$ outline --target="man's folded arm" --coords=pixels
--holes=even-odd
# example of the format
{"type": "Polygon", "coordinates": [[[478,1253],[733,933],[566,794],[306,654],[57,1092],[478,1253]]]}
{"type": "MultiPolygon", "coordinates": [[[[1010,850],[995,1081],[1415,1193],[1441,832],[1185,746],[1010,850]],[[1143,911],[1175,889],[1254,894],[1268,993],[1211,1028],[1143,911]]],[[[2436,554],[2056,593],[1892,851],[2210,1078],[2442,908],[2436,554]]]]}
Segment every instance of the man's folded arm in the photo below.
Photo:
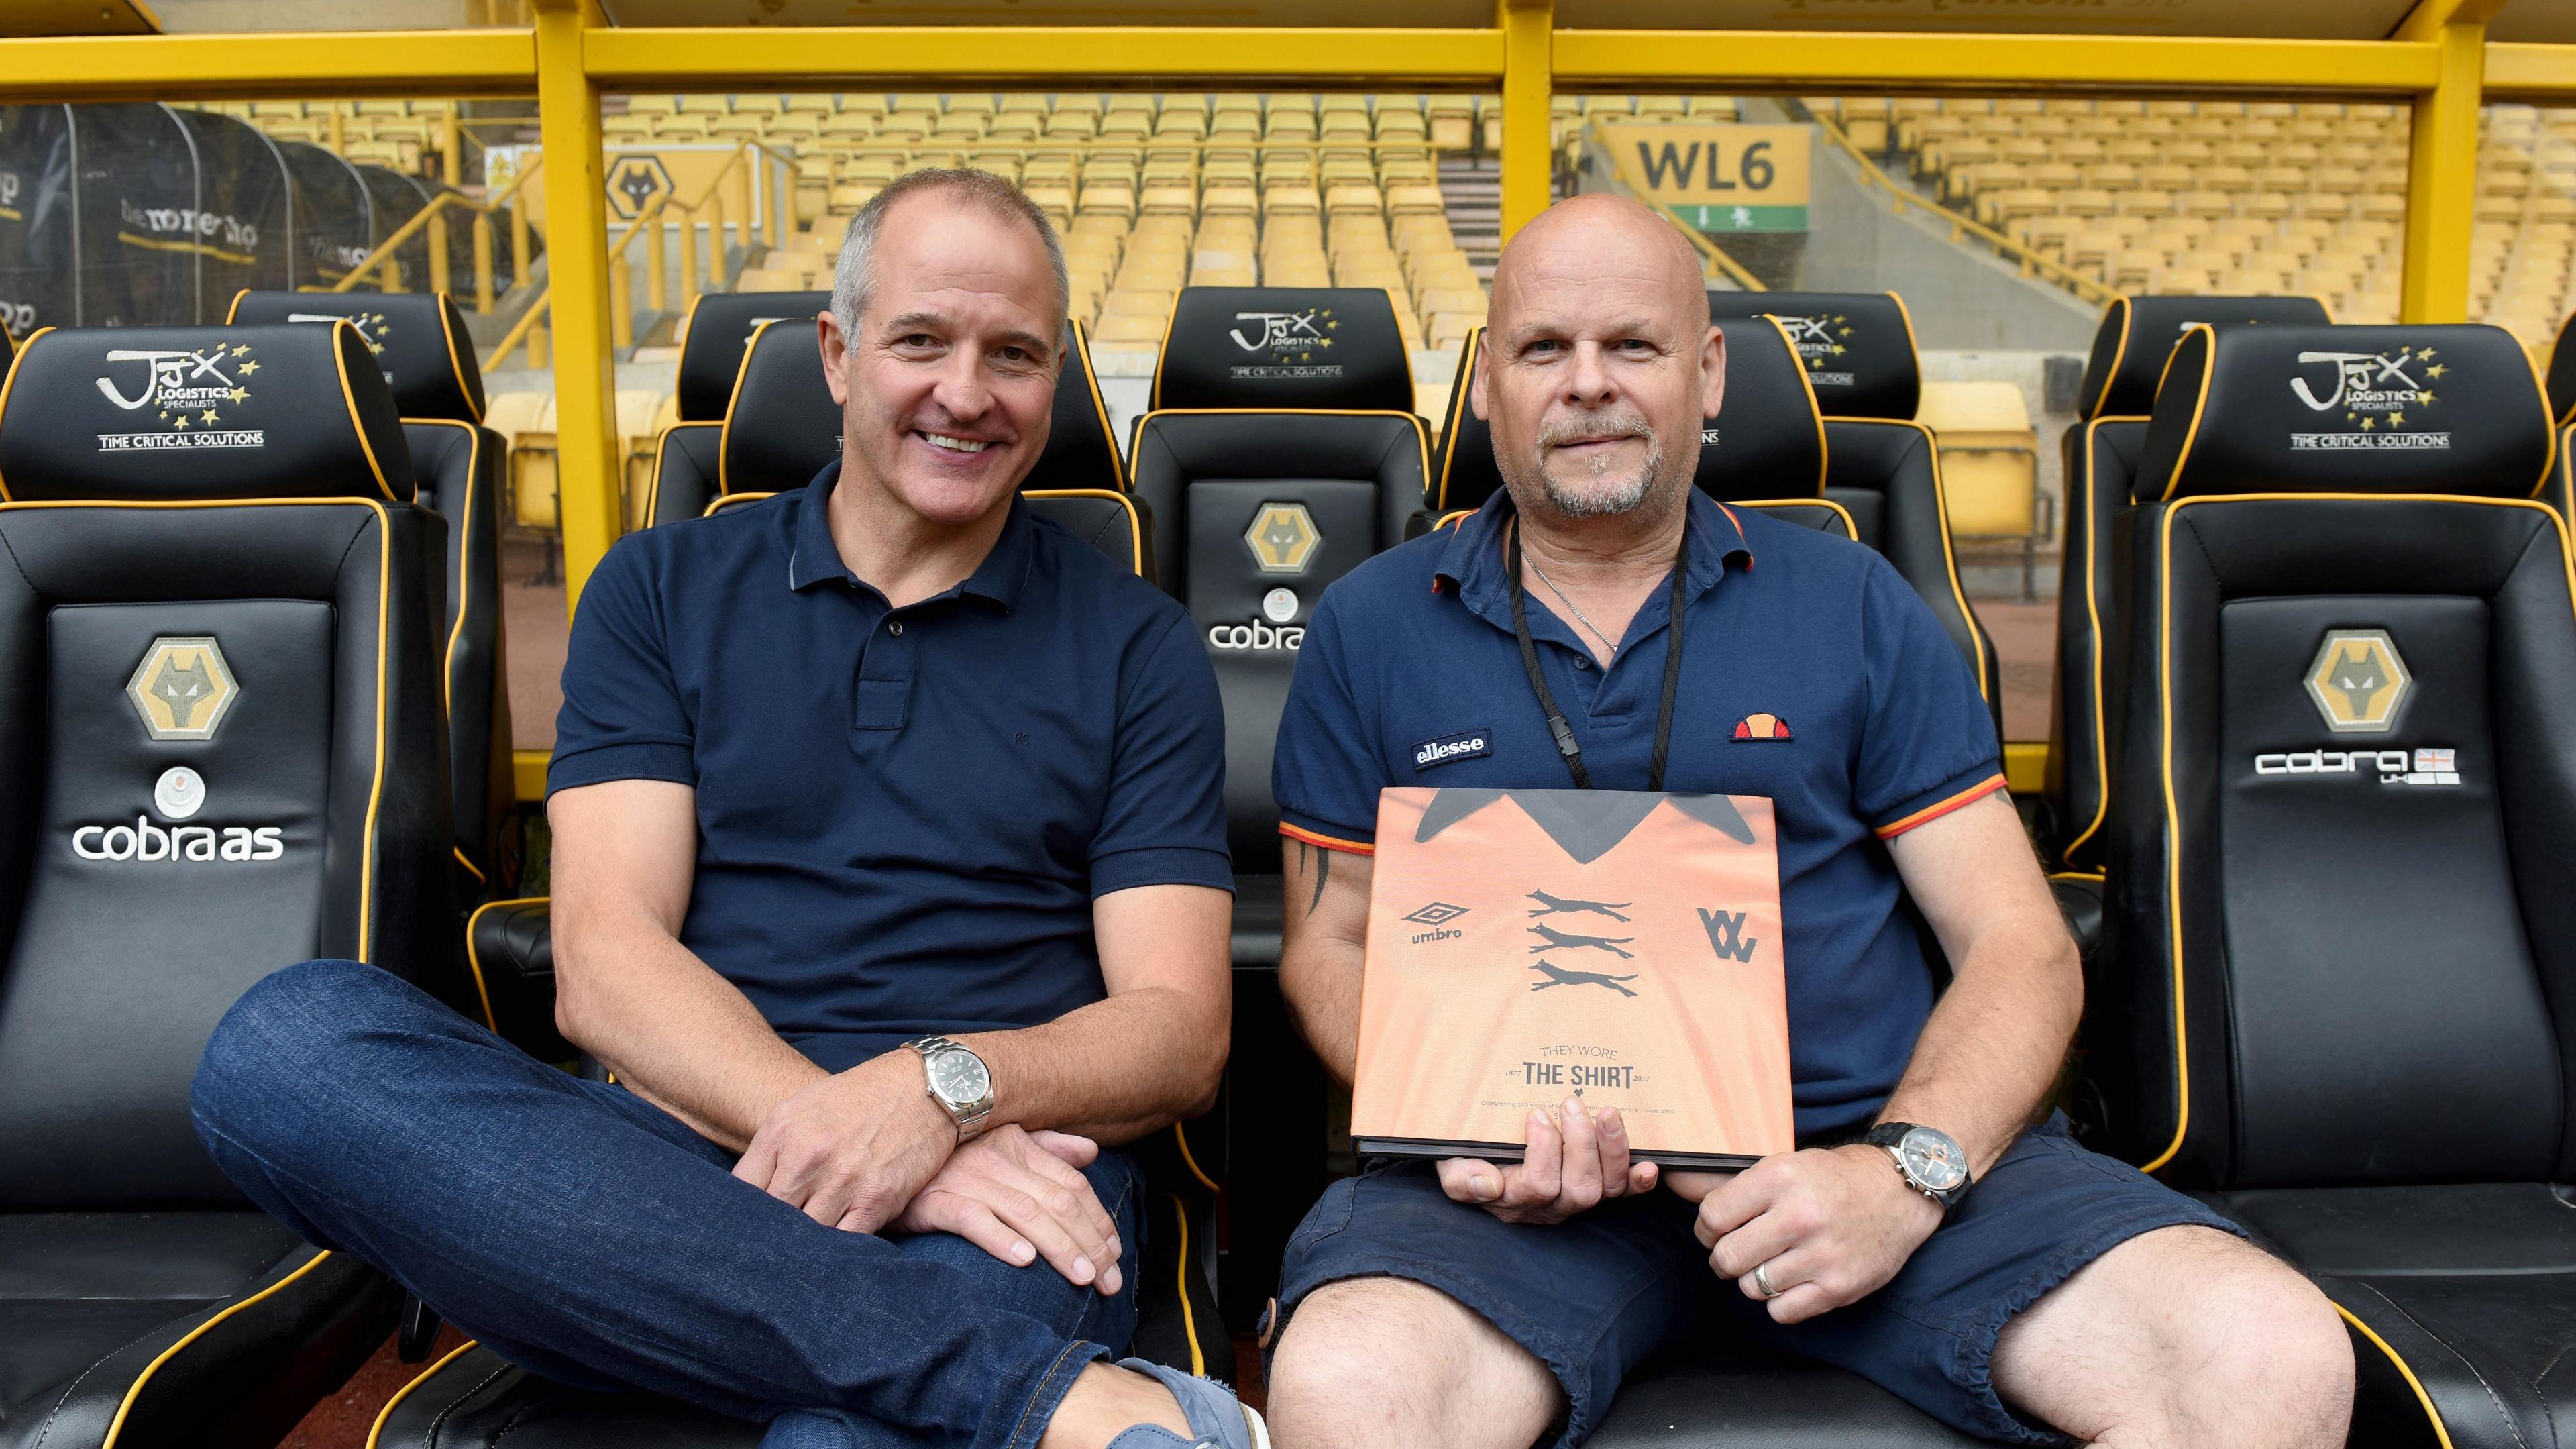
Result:
{"type": "Polygon", "coordinates": [[[995,1084],[994,1121],[1077,1134],[1111,1146],[1131,1141],[1212,1107],[1228,1051],[1230,1012],[1229,942],[1232,894],[1198,884],[1159,884],[1112,891],[1094,900],[1094,925],[1107,997],[1040,1026],[958,1037],[986,1059],[995,1084]]]}
{"type": "Polygon", "coordinates": [[[670,780],[614,780],[556,791],[547,804],[553,835],[553,924],[558,1026],[567,1039],[599,1059],[625,1085],[731,1150],[743,1150],[774,1106],[822,1077],[824,1072],[783,1041],[743,994],[681,944],[678,938],[692,884],[695,847],[695,789],[670,780]]]}
{"type": "Polygon", "coordinates": [[[1118,718],[1100,824],[1089,846],[1094,935],[1106,998],[1040,1026],[960,1038],[988,1061],[995,1084],[994,1120],[1079,1134],[1112,1144],[1133,1140],[1211,1106],[1229,1046],[1231,884],[1224,811],[1224,713],[1211,663],[1185,612],[1167,605],[1159,626],[1142,631],[1121,661],[1118,718]]]}

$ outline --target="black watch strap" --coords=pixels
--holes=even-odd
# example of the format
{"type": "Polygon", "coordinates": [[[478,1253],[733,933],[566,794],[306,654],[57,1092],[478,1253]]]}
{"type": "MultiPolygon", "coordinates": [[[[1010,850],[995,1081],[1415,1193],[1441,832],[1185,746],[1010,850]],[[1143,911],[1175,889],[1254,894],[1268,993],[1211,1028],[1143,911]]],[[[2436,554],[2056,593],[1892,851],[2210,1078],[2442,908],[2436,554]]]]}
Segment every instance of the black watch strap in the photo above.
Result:
{"type": "Polygon", "coordinates": [[[1905,1136],[1916,1129],[1919,1124],[1891,1121],[1874,1125],[1861,1139],[1864,1144],[1889,1150],[1901,1177],[1911,1189],[1922,1193],[1941,1207],[1945,1214],[1953,1210],[1974,1184],[1972,1175],[1964,1172],[1958,1185],[1945,1191],[1931,1189],[1918,1182],[1906,1165],[1899,1149],[1905,1136]]]}

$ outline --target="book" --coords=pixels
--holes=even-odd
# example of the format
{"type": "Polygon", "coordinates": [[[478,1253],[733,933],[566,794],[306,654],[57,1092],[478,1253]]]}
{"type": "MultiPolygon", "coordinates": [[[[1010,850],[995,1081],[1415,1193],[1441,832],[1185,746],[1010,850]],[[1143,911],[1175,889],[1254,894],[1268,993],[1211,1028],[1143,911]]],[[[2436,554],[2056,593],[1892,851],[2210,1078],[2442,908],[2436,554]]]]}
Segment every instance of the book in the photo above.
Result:
{"type": "Polygon", "coordinates": [[[1380,793],[1351,1129],[1361,1154],[1521,1159],[1530,1109],[1560,1106],[1568,1097],[1621,1110],[1634,1157],[1677,1168],[1734,1168],[1795,1147],[1774,810],[1766,797],[1560,789],[1528,790],[1398,787],[1380,793]]]}

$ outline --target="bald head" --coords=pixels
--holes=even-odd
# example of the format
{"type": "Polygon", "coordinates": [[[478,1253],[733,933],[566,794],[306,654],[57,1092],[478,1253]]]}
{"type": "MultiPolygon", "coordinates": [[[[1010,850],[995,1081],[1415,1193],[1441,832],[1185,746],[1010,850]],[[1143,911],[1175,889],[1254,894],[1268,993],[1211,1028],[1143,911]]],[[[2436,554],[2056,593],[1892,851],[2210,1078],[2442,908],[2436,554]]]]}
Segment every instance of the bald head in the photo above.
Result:
{"type": "Polygon", "coordinates": [[[1490,425],[1499,469],[1520,509],[1577,518],[1626,513],[1678,497],[1696,470],[1701,419],[1715,415],[1723,388],[1723,340],[1711,325],[1698,255],[1673,225],[1635,200],[1597,192],[1561,201],[1523,228],[1505,249],[1495,272],[1487,333],[1471,385],[1471,406],[1490,425]]]}

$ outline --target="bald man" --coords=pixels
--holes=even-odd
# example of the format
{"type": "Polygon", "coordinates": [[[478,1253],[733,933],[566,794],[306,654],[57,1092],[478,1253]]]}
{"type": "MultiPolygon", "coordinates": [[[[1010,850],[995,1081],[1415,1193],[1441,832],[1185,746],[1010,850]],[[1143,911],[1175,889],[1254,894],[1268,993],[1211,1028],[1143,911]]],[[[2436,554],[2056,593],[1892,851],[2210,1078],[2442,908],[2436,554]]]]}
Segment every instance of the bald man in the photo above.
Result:
{"type": "Polygon", "coordinates": [[[2337,1315],[2320,1292],[2206,1208],[2072,1142],[2063,1117],[2041,1113],[2081,1009],[2078,960],[2006,794],[1991,720],[1954,645],[1893,568],[1863,546],[1715,502],[1693,486],[1702,418],[1723,416],[1724,338],[1710,323],[1698,261],[1676,231],[1634,202],[1596,194],[1561,203],[1522,231],[1502,256],[1471,396],[1508,488],[1463,522],[1375,558],[1324,593],[1304,643],[1277,745],[1274,788],[1288,837],[1283,987],[1320,1059],[1346,1084],[1354,1074],[1375,803],[1386,786],[1645,789],[1763,795],[1775,802],[1798,1149],[1734,1174],[1666,1173],[1632,1160],[1620,1115],[1572,1099],[1528,1119],[1525,1161],[1382,1161],[1331,1188],[1290,1241],[1274,1324],[1269,1416],[1280,1448],[1508,1449],[1583,1441],[1637,1362],[1688,1337],[1697,1353],[1753,1341],[1851,1368],[1956,1428],[2002,1442],[2257,1446],[2341,1444],[2354,1367],[2337,1315]],[[1906,898],[1936,936],[1951,980],[1940,993],[1906,898]],[[1793,729],[1735,729],[1767,713],[1793,729]]]}

